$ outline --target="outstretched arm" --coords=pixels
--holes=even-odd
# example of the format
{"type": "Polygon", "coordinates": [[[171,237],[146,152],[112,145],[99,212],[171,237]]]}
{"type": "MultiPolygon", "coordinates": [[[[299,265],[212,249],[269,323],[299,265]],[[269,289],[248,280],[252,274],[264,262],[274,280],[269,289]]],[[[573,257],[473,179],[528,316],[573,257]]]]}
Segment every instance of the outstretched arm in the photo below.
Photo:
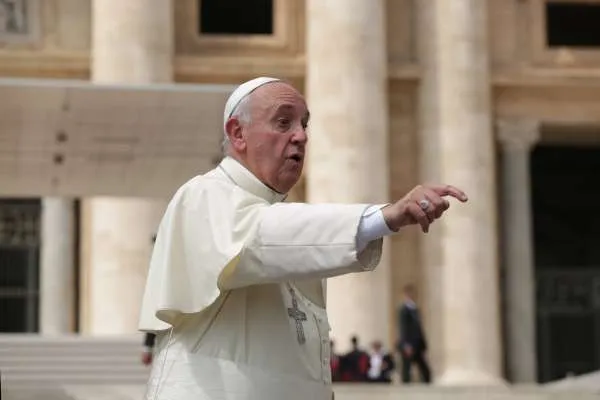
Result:
{"type": "Polygon", "coordinates": [[[382,237],[397,231],[405,225],[419,224],[424,232],[429,231],[429,226],[449,208],[449,202],[443,197],[452,196],[464,202],[468,199],[463,192],[451,186],[418,186],[396,203],[383,207],[377,206],[338,204],[315,205],[297,203],[287,204],[281,203],[262,208],[258,215],[258,220],[254,234],[239,256],[224,269],[219,278],[219,287],[226,290],[249,285],[301,279],[322,279],[349,273],[373,270],[381,259],[382,237]]]}
{"type": "Polygon", "coordinates": [[[282,203],[266,207],[260,212],[259,221],[251,241],[245,247],[237,261],[228,265],[221,275],[220,282],[221,289],[228,289],[255,284],[276,282],[299,279],[321,279],[352,272],[371,270],[375,268],[381,258],[382,236],[392,232],[388,229],[379,206],[337,204],[317,205],[295,203],[289,204],[282,203]]]}

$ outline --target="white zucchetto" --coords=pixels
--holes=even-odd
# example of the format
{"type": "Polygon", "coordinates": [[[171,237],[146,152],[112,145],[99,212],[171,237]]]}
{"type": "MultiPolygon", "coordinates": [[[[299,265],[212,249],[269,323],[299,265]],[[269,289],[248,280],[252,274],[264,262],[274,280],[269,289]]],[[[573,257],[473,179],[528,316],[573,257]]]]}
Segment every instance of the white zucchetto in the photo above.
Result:
{"type": "Polygon", "coordinates": [[[243,99],[248,95],[258,88],[268,83],[273,82],[280,81],[280,79],[268,77],[258,77],[243,83],[236,88],[229,97],[226,103],[224,111],[224,115],[223,126],[225,131],[225,126],[228,120],[239,103],[243,99]]]}

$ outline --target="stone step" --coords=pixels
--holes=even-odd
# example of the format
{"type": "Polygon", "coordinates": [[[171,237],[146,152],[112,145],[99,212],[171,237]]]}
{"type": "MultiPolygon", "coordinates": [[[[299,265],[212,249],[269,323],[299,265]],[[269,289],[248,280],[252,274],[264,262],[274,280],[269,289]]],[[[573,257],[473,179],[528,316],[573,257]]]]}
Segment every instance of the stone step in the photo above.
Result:
{"type": "Polygon", "coordinates": [[[115,374],[138,373],[144,373],[148,368],[142,365],[138,366],[132,364],[130,365],[108,364],[87,363],[85,366],[78,364],[70,364],[58,363],[53,366],[51,365],[28,365],[24,366],[2,365],[1,367],[1,371],[4,376],[7,376],[15,374],[34,374],[49,371],[56,374],[62,373],[67,374],[77,374],[96,373],[115,374]]]}
{"type": "Polygon", "coordinates": [[[54,356],[57,357],[61,355],[65,357],[77,357],[88,356],[92,357],[109,356],[113,356],[129,357],[141,354],[143,348],[140,345],[134,348],[120,349],[106,346],[97,348],[92,347],[86,348],[81,347],[77,348],[66,348],[40,347],[33,349],[21,350],[23,349],[0,349],[0,358],[21,357],[25,357],[34,358],[40,355],[54,356]]]}
{"type": "Polygon", "coordinates": [[[50,374],[44,373],[44,374],[8,377],[4,381],[8,387],[44,387],[60,385],[138,385],[143,386],[147,383],[148,376],[142,375],[138,376],[122,375],[108,375],[99,377],[94,375],[79,375],[65,376],[61,374],[50,374]]]}
{"type": "Polygon", "coordinates": [[[21,387],[72,384],[97,385],[112,385],[116,384],[131,385],[144,385],[148,378],[151,369],[141,364],[142,341],[143,337],[137,336],[97,338],[73,335],[64,337],[47,337],[35,335],[0,335],[0,369],[4,383],[21,387]]]}
{"type": "MultiPolygon", "coordinates": [[[[379,388],[371,385],[362,385],[358,384],[350,387],[335,387],[335,400],[394,400],[399,399],[422,400],[598,400],[598,394],[577,392],[559,393],[539,389],[523,390],[500,390],[491,388],[487,390],[466,387],[462,388],[442,388],[438,387],[422,388],[414,388],[391,385],[379,388]]],[[[21,387],[7,386],[4,392],[7,400],[108,400],[138,400],[144,398],[145,389],[144,385],[134,386],[121,385],[105,386],[78,384],[71,384],[60,387],[45,386],[21,387]]]]}
{"type": "Polygon", "coordinates": [[[25,350],[50,347],[54,348],[87,347],[91,346],[98,347],[111,347],[117,349],[136,347],[142,347],[142,340],[104,340],[100,339],[96,340],[88,340],[74,338],[70,340],[50,340],[46,339],[22,341],[8,340],[5,338],[0,338],[0,349],[18,349],[25,350]]]}
{"type": "Polygon", "coordinates": [[[80,364],[84,365],[91,364],[131,365],[140,365],[140,352],[131,355],[113,354],[100,354],[96,356],[92,356],[85,354],[53,355],[48,353],[26,356],[18,355],[14,355],[6,357],[0,354],[0,366],[7,366],[11,365],[15,366],[26,365],[46,365],[69,364],[80,364]]]}
{"type": "Polygon", "coordinates": [[[128,341],[135,342],[140,340],[144,335],[140,333],[117,335],[92,335],[76,334],[54,335],[46,335],[35,333],[20,333],[16,334],[6,333],[0,333],[0,342],[6,341],[7,342],[23,343],[30,342],[65,342],[76,341],[81,343],[84,342],[91,342],[102,341],[120,343],[128,341]]]}

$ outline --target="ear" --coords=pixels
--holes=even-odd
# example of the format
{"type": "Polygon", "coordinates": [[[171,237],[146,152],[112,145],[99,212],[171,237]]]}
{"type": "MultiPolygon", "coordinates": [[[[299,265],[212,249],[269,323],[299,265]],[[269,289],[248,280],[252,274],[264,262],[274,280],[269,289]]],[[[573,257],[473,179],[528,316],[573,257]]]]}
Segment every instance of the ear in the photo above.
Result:
{"type": "Polygon", "coordinates": [[[236,117],[231,117],[227,122],[225,126],[226,132],[232,147],[237,151],[241,151],[245,150],[246,146],[246,142],[245,138],[243,134],[243,128],[239,121],[236,117]]]}

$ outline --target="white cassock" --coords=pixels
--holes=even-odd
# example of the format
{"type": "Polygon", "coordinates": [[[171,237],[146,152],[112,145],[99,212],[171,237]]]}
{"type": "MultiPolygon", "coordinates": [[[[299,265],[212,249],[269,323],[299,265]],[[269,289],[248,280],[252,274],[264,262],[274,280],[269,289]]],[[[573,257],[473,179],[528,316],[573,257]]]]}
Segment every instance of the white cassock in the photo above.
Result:
{"type": "Polygon", "coordinates": [[[151,261],[140,321],[139,330],[157,332],[157,351],[147,389],[147,399],[186,400],[330,400],[332,396],[330,368],[329,326],[325,306],[325,278],[374,269],[380,260],[383,234],[373,241],[357,245],[357,229],[370,205],[313,205],[281,202],[284,196],[271,190],[234,159],[225,158],[218,167],[204,175],[193,178],[177,192],[168,207],[159,228],[151,261]]]}

